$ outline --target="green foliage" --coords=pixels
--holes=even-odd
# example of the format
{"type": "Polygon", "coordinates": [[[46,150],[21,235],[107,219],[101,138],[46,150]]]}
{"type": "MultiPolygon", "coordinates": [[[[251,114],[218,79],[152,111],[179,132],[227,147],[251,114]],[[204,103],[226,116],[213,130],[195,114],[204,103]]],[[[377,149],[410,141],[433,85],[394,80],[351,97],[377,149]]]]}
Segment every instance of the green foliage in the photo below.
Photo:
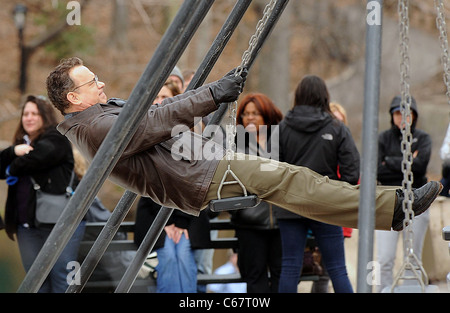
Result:
{"type": "Polygon", "coordinates": [[[88,54],[92,55],[95,51],[94,38],[94,30],[93,28],[81,25],[82,26],[70,26],[64,31],[54,40],[50,43],[45,46],[45,50],[50,56],[56,60],[58,60],[77,54],[88,54]]]}
{"type": "MultiPolygon", "coordinates": [[[[95,29],[84,25],[67,26],[57,37],[47,44],[46,44],[44,49],[49,57],[58,61],[63,58],[71,56],[75,54],[94,54],[94,42],[95,29]]],[[[68,1],[58,1],[56,7],[53,6],[49,0],[45,5],[41,6],[34,16],[34,24],[48,29],[52,27],[52,25],[59,25],[62,21],[66,20],[67,16],[70,11],[66,8],[68,1]]]]}

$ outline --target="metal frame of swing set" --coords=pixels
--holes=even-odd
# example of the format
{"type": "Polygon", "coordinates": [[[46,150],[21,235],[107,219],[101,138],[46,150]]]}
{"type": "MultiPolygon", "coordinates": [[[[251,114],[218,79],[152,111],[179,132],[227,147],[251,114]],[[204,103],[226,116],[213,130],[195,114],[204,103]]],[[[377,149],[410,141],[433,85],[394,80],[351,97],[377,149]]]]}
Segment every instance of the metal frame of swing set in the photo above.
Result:
{"type": "MultiPolygon", "coordinates": [[[[19,287],[18,292],[37,292],[88,209],[102,185],[114,167],[137,128],[138,124],[179,59],[200,24],[213,4],[214,0],[185,0],[160,42],[154,54],[132,92],[121,113],[100,147],[89,168],[53,229],[33,264],[19,287]],[[106,164],[104,160],[112,160],[106,164]]],[[[78,292],[82,290],[137,196],[134,192],[126,191],[119,202],[79,269],[81,284],[68,286],[67,293],[78,292]]],[[[189,90],[202,85],[242,17],[251,3],[251,0],[238,0],[188,87],[189,90]]],[[[116,293],[129,291],[139,270],[163,229],[174,209],[162,207],[116,289],[116,293]]],[[[258,42],[246,65],[250,69],[263,44],[275,25],[289,0],[277,0],[258,42]]],[[[212,121],[220,121],[226,108],[223,103],[213,116],[212,121]]]]}
{"type": "MultiPolygon", "coordinates": [[[[72,198],[69,202],[20,286],[18,292],[37,292],[80,222],[136,130],[138,124],[179,59],[200,24],[213,4],[214,0],[185,0],[160,42],[154,54],[132,92],[118,119],[109,132],[72,198]],[[108,164],[103,160],[111,160],[108,164]]],[[[366,58],[364,106],[363,153],[366,157],[362,159],[361,195],[360,200],[357,287],[357,292],[371,292],[371,286],[366,279],[371,272],[366,266],[372,261],[373,251],[374,214],[377,146],[372,143],[377,141],[378,114],[381,59],[381,25],[366,25],[366,58]]],[[[81,284],[68,286],[67,293],[81,292],[128,212],[137,197],[135,193],[126,190],[79,269],[81,284]]],[[[196,88],[202,85],[250,4],[252,0],[238,0],[189,85],[187,90],[196,88]]],[[[162,207],[138,250],[133,260],[116,289],[116,293],[129,291],[135,280],[138,272],[162,231],[174,209],[162,207]]],[[[289,0],[277,0],[259,40],[246,65],[250,68],[262,46],[271,32],[287,4],[289,0]]],[[[212,118],[209,124],[218,125],[227,110],[227,104],[222,104],[212,118]]],[[[382,0],[368,2],[377,3],[382,10],[382,0]]]]}

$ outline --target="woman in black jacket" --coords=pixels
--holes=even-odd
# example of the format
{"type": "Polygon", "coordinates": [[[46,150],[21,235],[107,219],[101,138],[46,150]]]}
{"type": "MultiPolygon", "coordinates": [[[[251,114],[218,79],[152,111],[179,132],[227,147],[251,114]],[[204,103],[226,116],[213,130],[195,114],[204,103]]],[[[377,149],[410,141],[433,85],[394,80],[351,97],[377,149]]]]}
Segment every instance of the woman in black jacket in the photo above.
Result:
{"type": "MultiPolygon", "coordinates": [[[[35,220],[36,197],[31,180],[32,177],[44,192],[56,194],[65,193],[71,177],[74,163],[71,145],[67,138],[60,134],[56,129],[57,122],[53,107],[44,97],[28,96],[22,108],[21,119],[13,139],[13,145],[0,152],[0,179],[6,179],[9,186],[5,208],[5,227],[8,237],[13,241],[16,234],[24,268],[28,271],[45,242],[51,231],[51,227],[36,227],[35,220]]],[[[84,221],[79,226],[38,292],[65,292],[68,286],[67,279],[72,267],[68,271],[68,263],[77,260],[77,255],[80,242],[84,233],[84,221]]]]}
{"type": "MultiPolygon", "coordinates": [[[[293,164],[304,166],[332,179],[339,179],[354,184],[358,183],[359,175],[359,154],[349,129],[331,113],[329,102],[329,94],[325,83],[321,78],[312,75],[304,77],[296,89],[294,107],[286,115],[279,128],[280,146],[280,160],[293,164]],[[337,173],[338,165],[339,167],[340,179],[337,173]]],[[[353,292],[348,276],[345,263],[344,240],[342,227],[331,225],[316,221],[293,214],[286,210],[282,209],[276,211],[281,234],[283,255],[282,260],[282,268],[279,285],[279,292],[297,292],[297,287],[301,273],[305,246],[309,230],[311,229],[322,255],[322,259],[332,282],[335,292],[353,292]]]]}
{"type": "MultiPolygon", "coordinates": [[[[247,284],[247,293],[259,293],[278,292],[278,285],[281,269],[281,242],[280,233],[277,222],[274,216],[274,206],[262,200],[258,206],[243,210],[231,211],[232,215],[231,221],[236,226],[236,235],[239,241],[238,260],[238,266],[241,274],[247,284]]],[[[277,158],[276,151],[271,149],[271,142],[278,146],[278,138],[271,137],[271,129],[277,125],[282,119],[282,114],[269,97],[261,93],[252,93],[247,95],[242,99],[237,112],[237,151],[253,155],[277,158]]]]}

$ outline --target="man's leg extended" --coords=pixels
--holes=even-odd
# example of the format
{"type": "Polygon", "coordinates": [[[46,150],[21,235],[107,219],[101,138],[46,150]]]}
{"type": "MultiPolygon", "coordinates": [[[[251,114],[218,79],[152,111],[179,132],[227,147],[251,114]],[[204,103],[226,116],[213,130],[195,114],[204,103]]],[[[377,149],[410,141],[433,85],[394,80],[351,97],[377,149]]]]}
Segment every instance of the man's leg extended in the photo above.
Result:
{"type": "MultiPolygon", "coordinates": [[[[252,156],[245,158],[243,154],[236,153],[234,159],[230,161],[231,169],[246,187],[248,193],[255,194],[261,199],[284,208],[299,215],[327,223],[342,226],[354,228],[358,228],[359,187],[340,181],[332,180],[325,176],[320,175],[310,169],[285,163],[252,156]]],[[[389,230],[391,228],[396,196],[396,188],[385,188],[376,189],[376,215],[375,228],[389,230]]],[[[228,161],[224,159],[219,164],[210,187],[205,202],[206,206],[211,199],[218,199],[217,191],[228,165],[228,161]]],[[[242,196],[242,188],[238,184],[234,185],[224,185],[221,194],[222,198],[242,196]]],[[[230,175],[226,180],[234,180],[230,175]]]]}

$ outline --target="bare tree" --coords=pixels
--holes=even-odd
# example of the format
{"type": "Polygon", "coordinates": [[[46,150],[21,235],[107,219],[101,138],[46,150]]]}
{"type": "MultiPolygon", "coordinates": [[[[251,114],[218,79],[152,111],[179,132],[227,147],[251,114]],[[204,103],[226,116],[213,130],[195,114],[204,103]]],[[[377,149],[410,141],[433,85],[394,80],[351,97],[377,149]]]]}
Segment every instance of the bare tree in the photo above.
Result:
{"type": "Polygon", "coordinates": [[[128,1],[124,0],[113,0],[114,5],[113,9],[113,13],[111,21],[111,28],[110,35],[109,39],[110,39],[109,43],[111,47],[119,49],[126,49],[129,45],[127,32],[129,23],[129,16],[128,1]]]}
{"type": "MultiPolygon", "coordinates": [[[[27,78],[27,73],[28,63],[31,57],[36,50],[41,47],[51,42],[57,38],[69,25],[65,15],[55,26],[46,28],[49,29],[32,40],[28,44],[24,44],[22,54],[23,52],[22,61],[22,67],[21,71],[24,73],[24,77],[27,78]]],[[[80,7],[82,11],[90,0],[84,0],[80,2],[80,7]]],[[[26,87],[26,78],[23,84],[23,90],[25,93],[26,87]]]]}
{"type": "MultiPolygon", "coordinates": [[[[290,89],[290,42],[291,32],[290,28],[291,18],[291,13],[290,4],[288,4],[275,26],[271,34],[266,40],[258,58],[259,77],[258,84],[258,90],[263,93],[269,96],[284,113],[290,106],[290,101],[289,97],[290,89]]],[[[268,1],[260,1],[263,6],[268,1]]]]}

